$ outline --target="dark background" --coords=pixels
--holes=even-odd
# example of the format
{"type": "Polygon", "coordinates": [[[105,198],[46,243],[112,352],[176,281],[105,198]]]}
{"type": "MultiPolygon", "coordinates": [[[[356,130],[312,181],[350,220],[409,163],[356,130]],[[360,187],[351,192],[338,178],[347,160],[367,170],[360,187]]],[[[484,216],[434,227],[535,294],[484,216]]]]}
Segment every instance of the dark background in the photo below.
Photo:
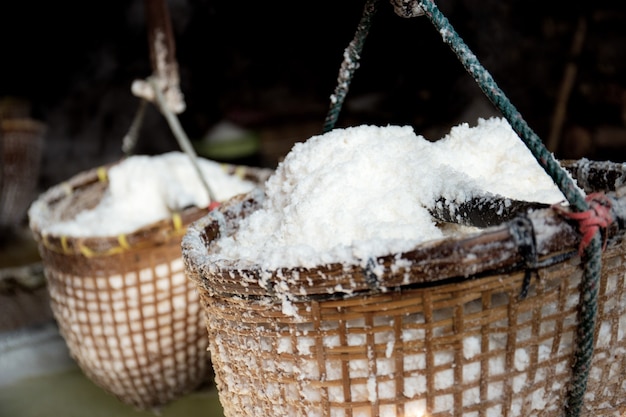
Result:
{"type": "MultiPolygon", "coordinates": [[[[209,0],[168,0],[187,110],[179,117],[190,138],[199,138],[220,120],[228,120],[261,133],[261,151],[250,164],[274,166],[293,144],[321,131],[344,50],[352,38],[362,12],[364,0],[321,0],[312,2],[209,0]]],[[[61,2],[24,0],[4,1],[0,4],[2,51],[0,96],[20,97],[31,103],[33,116],[47,123],[40,187],[44,189],[80,171],[121,158],[121,139],[127,131],[140,101],[130,93],[131,81],[151,75],[142,0],[61,2]]],[[[545,141],[554,122],[557,99],[568,63],[576,70],[576,78],[565,104],[566,115],[555,152],[558,157],[626,161],[626,8],[623,1],[568,1],[438,0],[440,8],[534,130],[545,141]],[[572,57],[571,44],[582,18],[587,26],[580,55],[572,57]]],[[[337,126],[360,124],[411,124],[418,133],[434,141],[459,122],[475,123],[478,116],[498,115],[425,17],[406,19],[395,15],[390,4],[383,0],[364,48],[360,69],[356,73],[337,126]]],[[[151,105],[143,126],[136,152],[152,155],[179,148],[162,116],[151,105]]]]}

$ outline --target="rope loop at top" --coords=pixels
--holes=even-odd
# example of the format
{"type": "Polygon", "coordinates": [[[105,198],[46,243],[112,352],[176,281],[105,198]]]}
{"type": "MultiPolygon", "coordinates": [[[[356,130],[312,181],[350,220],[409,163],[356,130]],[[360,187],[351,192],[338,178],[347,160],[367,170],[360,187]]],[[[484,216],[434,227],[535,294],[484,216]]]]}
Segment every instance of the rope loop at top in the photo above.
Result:
{"type": "MultiPolygon", "coordinates": [[[[613,221],[607,201],[596,195],[586,199],[578,187],[537,135],[528,125],[523,118],[478,59],[456,32],[448,20],[439,10],[433,0],[390,0],[397,14],[404,17],[424,14],[440,34],[444,43],[450,47],[466,70],[472,77],[485,95],[503,115],[543,169],[552,179],[569,203],[574,213],[566,215],[579,221],[582,237],[580,250],[585,256],[583,276],[581,284],[581,303],[579,311],[579,324],[577,330],[576,350],[572,367],[572,379],[567,396],[565,410],[566,417],[580,417],[594,350],[594,330],[596,323],[597,300],[602,264],[600,237],[597,232],[609,226],[613,221]]],[[[344,53],[344,62],[340,70],[337,89],[331,99],[331,106],[324,124],[324,133],[333,129],[358,63],[363,44],[371,25],[371,19],[376,11],[377,0],[367,0],[355,37],[344,53]]]]}
{"type": "Polygon", "coordinates": [[[353,39],[349,44],[344,51],[344,59],[341,64],[337,80],[337,85],[334,92],[331,96],[331,104],[323,125],[323,133],[331,131],[335,126],[355,72],[360,66],[360,59],[363,48],[371,27],[373,18],[378,10],[378,5],[380,0],[367,0],[364,6],[361,18],[358,25],[353,39]]]}
{"type": "Polygon", "coordinates": [[[424,10],[420,7],[419,0],[390,0],[395,12],[398,16],[405,18],[411,18],[420,16],[424,15],[424,10]]]}

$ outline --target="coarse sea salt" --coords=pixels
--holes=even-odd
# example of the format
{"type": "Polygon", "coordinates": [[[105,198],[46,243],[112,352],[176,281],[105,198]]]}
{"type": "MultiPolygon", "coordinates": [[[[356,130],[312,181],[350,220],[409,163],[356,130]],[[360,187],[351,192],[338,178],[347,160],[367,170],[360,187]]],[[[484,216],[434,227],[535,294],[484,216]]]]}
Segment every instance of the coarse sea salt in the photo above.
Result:
{"type": "MultiPolygon", "coordinates": [[[[42,233],[78,237],[113,236],[134,231],[158,221],[168,218],[175,212],[191,206],[206,207],[209,203],[209,197],[187,154],[175,151],[154,156],[140,155],[130,156],[108,169],[108,186],[102,198],[95,208],[78,213],[74,218],[64,221],[45,222],[47,208],[44,201],[36,201],[29,210],[29,215],[32,220],[41,223],[42,233]]],[[[223,201],[238,194],[249,192],[256,184],[227,173],[219,162],[198,157],[198,164],[201,172],[218,201],[223,201]]]]}
{"type": "Polygon", "coordinates": [[[474,197],[496,194],[507,198],[551,204],[564,201],[562,193],[541,167],[504,118],[478,119],[477,126],[471,127],[465,123],[452,128],[448,135],[435,142],[431,142],[416,134],[411,126],[374,126],[366,125],[334,130],[296,144],[266,183],[266,191],[260,208],[242,220],[234,234],[223,236],[214,243],[210,256],[217,260],[231,260],[242,268],[257,266],[270,270],[285,267],[313,267],[329,263],[355,263],[359,260],[410,250],[420,243],[442,237],[449,231],[438,226],[428,211],[441,196],[453,204],[466,201],[474,197]]]}

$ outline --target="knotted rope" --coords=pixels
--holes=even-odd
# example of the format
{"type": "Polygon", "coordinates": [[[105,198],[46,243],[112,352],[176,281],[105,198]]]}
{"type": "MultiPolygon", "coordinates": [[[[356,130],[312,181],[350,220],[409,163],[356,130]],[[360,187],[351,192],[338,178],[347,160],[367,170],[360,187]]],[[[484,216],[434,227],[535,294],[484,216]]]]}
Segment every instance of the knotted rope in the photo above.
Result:
{"type": "Polygon", "coordinates": [[[372,18],[377,11],[379,0],[367,0],[359,23],[353,39],[344,52],[344,59],[340,67],[338,76],[336,89],[331,97],[331,105],[326,117],[323,128],[323,132],[326,133],[334,128],[354,74],[358,67],[361,53],[372,23],[372,18]]]}
{"type": "MultiPolygon", "coordinates": [[[[520,114],[497,85],[492,77],[482,65],[454,29],[445,16],[441,13],[432,0],[421,0],[420,5],[425,14],[441,35],[443,40],[454,52],[467,71],[474,79],[483,92],[504,116],[545,171],[553,180],[576,212],[584,213],[590,210],[589,205],[566,171],[561,167],[539,138],[527,124],[520,114]]],[[[587,236],[584,248],[584,271],[581,286],[581,302],[578,314],[579,324],[577,330],[577,340],[574,360],[572,381],[568,395],[565,412],[567,417],[578,417],[581,412],[594,350],[594,332],[596,321],[598,290],[601,271],[601,252],[600,235],[595,228],[592,235],[587,236]]]]}
{"type": "MultiPolygon", "coordinates": [[[[603,232],[613,223],[614,219],[611,211],[612,203],[610,199],[603,193],[592,193],[587,196],[586,200],[590,206],[589,210],[582,212],[573,212],[566,210],[563,206],[557,205],[551,206],[554,210],[559,211],[562,216],[577,221],[582,237],[579,248],[579,255],[582,256],[594,236],[599,232],[603,232]]],[[[606,247],[607,241],[607,235],[603,234],[604,239],[602,247],[603,251],[606,247]]]]}
{"type": "MultiPolygon", "coordinates": [[[[581,412],[594,350],[594,332],[596,321],[598,291],[601,272],[601,236],[598,232],[601,227],[607,227],[612,221],[604,211],[605,203],[596,194],[593,198],[600,202],[592,201],[592,208],[567,172],[563,169],[536,134],[528,125],[488,72],[454,29],[448,20],[439,10],[432,0],[409,0],[401,3],[410,3],[411,9],[423,12],[441,35],[443,40],[453,51],[466,70],[474,79],[483,92],[504,116],[544,170],[552,179],[566,198],[574,212],[566,215],[580,222],[580,229],[583,236],[580,247],[584,260],[580,304],[578,315],[577,341],[574,355],[573,374],[565,409],[566,417],[578,417],[581,412]]],[[[338,78],[339,84],[331,100],[331,106],[324,127],[324,132],[331,130],[334,126],[352,78],[358,66],[358,59],[371,24],[372,17],[376,10],[377,0],[368,0],[354,39],[344,53],[344,61],[338,78]]]]}

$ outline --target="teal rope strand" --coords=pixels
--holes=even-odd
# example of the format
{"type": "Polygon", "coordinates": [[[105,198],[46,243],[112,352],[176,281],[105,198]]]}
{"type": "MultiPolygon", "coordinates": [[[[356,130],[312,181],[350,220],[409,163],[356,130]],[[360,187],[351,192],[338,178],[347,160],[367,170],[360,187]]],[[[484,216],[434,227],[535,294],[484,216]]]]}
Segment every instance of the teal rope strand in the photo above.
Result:
{"type": "Polygon", "coordinates": [[[496,83],[488,71],[483,67],[446,18],[431,0],[423,0],[420,5],[431,22],[440,33],[444,41],[455,53],[467,71],[475,80],[483,92],[502,113],[512,127],[524,142],[537,160],[558,186],[570,203],[581,211],[589,210],[589,207],[571,179],[561,167],[550,152],[546,149],[541,140],[526,123],[520,114],[496,83]]]}
{"type": "Polygon", "coordinates": [[[337,86],[331,98],[331,105],[323,126],[323,132],[325,133],[333,129],[338,118],[350,85],[353,75],[358,68],[361,53],[372,23],[372,19],[376,12],[378,7],[379,0],[367,0],[359,23],[354,37],[344,52],[344,60],[340,67],[337,86]]]}
{"type": "MultiPolygon", "coordinates": [[[[444,41],[455,53],[465,68],[473,77],[483,92],[501,112],[546,172],[554,181],[574,209],[578,211],[589,211],[589,206],[582,195],[566,172],[557,162],[538,137],[527,124],[516,109],[453,28],[449,22],[438,9],[432,0],[421,0],[420,5],[431,22],[440,33],[444,41]]],[[[578,314],[579,322],[577,330],[577,342],[574,360],[572,383],[568,395],[566,407],[566,415],[572,417],[580,416],[594,349],[594,332],[596,321],[598,288],[601,270],[601,250],[600,237],[597,232],[592,241],[585,250],[584,272],[581,287],[581,303],[578,314]]]]}
{"type": "Polygon", "coordinates": [[[581,295],[580,304],[578,312],[577,342],[572,372],[573,378],[569,390],[566,406],[566,417],[578,417],[581,413],[594,351],[594,332],[596,324],[598,290],[600,285],[602,240],[600,233],[596,234],[584,252],[586,257],[580,291],[581,295]]]}

